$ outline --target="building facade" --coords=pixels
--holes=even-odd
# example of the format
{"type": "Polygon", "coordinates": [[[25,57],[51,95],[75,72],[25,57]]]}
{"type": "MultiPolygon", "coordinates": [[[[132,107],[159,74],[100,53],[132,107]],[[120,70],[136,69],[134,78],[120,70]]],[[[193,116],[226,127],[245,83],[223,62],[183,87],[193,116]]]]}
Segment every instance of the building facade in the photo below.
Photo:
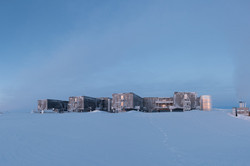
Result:
{"type": "Polygon", "coordinates": [[[202,95],[200,98],[200,109],[206,111],[210,111],[212,108],[212,103],[211,96],[207,95],[202,95]]]}
{"type": "Polygon", "coordinates": [[[143,99],[139,96],[134,93],[130,92],[131,93],[118,93],[112,94],[112,110],[115,112],[127,111],[132,110],[142,110],[143,106],[143,99]]]}
{"type": "Polygon", "coordinates": [[[179,109],[184,111],[188,111],[193,109],[197,109],[197,93],[193,92],[175,92],[174,95],[174,105],[175,109],[179,109]]]}
{"type": "Polygon", "coordinates": [[[172,111],[173,109],[174,101],[173,103],[173,98],[171,97],[145,97],[144,99],[143,97],[144,111],[149,112],[153,112],[168,111],[172,111]]]}
{"type": "Polygon", "coordinates": [[[112,98],[106,97],[102,97],[98,99],[102,100],[101,101],[99,106],[99,110],[107,111],[108,112],[112,112],[112,108],[111,110],[112,104],[112,98]]]}
{"type": "Polygon", "coordinates": [[[85,96],[75,96],[73,97],[69,97],[68,110],[68,111],[73,112],[86,112],[95,110],[100,104],[101,102],[101,100],[96,98],[85,96]]]}
{"type": "Polygon", "coordinates": [[[68,107],[68,101],[57,100],[53,99],[46,99],[42,100],[38,100],[38,106],[37,108],[39,112],[44,111],[51,110],[57,112],[62,112],[67,111],[68,107]]]}

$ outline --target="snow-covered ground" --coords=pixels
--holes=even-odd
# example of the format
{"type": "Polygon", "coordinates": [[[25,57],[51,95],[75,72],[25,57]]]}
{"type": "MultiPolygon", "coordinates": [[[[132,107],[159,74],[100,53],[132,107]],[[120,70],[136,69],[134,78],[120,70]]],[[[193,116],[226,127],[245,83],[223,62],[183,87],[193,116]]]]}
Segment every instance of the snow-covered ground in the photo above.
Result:
{"type": "Polygon", "coordinates": [[[161,113],[147,113],[133,112],[114,114],[96,111],[91,113],[39,114],[34,114],[19,112],[7,112],[0,115],[0,166],[76,166],[80,165],[89,166],[178,166],[250,166],[250,121],[243,118],[236,118],[230,115],[228,111],[215,111],[207,112],[197,111],[183,112],[161,113]]]}

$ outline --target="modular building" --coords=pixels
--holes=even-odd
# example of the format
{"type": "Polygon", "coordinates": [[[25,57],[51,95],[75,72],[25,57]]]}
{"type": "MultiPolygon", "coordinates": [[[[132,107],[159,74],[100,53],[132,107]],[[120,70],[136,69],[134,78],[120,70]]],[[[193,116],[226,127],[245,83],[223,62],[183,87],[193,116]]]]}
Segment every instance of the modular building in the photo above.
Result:
{"type": "MultiPolygon", "coordinates": [[[[148,97],[142,98],[134,93],[130,92],[131,93],[118,93],[112,94],[112,98],[106,97],[97,98],[85,96],[77,96],[69,97],[69,102],[65,101],[48,99],[44,100],[38,100],[38,110],[51,110],[59,112],[65,111],[67,110],[73,112],[86,112],[91,111],[96,109],[111,112],[119,112],[124,111],[135,110],[149,112],[172,111],[176,111],[181,110],[186,111],[194,109],[211,110],[212,104],[210,96],[205,96],[197,97],[197,93],[193,92],[175,92],[173,97],[148,97]]],[[[243,110],[248,110],[245,103],[241,102],[239,107],[243,110]]]]}
{"type": "Polygon", "coordinates": [[[68,101],[57,100],[53,99],[46,99],[42,100],[38,100],[38,110],[39,112],[43,111],[42,112],[47,110],[51,110],[57,112],[62,112],[67,111],[68,101]]]}
{"type": "Polygon", "coordinates": [[[96,98],[85,96],[78,96],[74,97],[69,97],[68,110],[68,111],[73,112],[86,112],[95,110],[99,105],[100,107],[101,100],[96,98]]]}
{"type": "Polygon", "coordinates": [[[171,98],[165,97],[160,97],[156,102],[156,110],[159,111],[172,111],[173,105],[174,101],[173,103],[173,98],[169,97],[171,98]]]}
{"type": "Polygon", "coordinates": [[[103,97],[99,98],[101,101],[99,107],[99,109],[104,111],[111,112],[112,102],[112,98],[106,97],[103,97]]]}
{"type": "Polygon", "coordinates": [[[200,109],[206,111],[210,111],[212,109],[212,105],[211,96],[207,95],[202,95],[200,98],[200,109]]]}
{"type": "Polygon", "coordinates": [[[184,111],[193,110],[191,109],[196,109],[197,107],[197,93],[193,92],[175,92],[174,95],[174,105],[175,109],[179,109],[184,111]]]}
{"type": "Polygon", "coordinates": [[[156,106],[156,102],[158,99],[158,97],[144,97],[143,100],[143,110],[146,112],[153,112],[157,110],[155,110],[156,106]]]}
{"type": "Polygon", "coordinates": [[[201,107],[201,98],[199,97],[197,97],[196,102],[196,109],[199,109],[200,111],[201,107]]]}
{"type": "Polygon", "coordinates": [[[143,98],[144,108],[144,109],[146,112],[150,112],[159,111],[157,112],[164,111],[172,111],[173,107],[173,98],[165,97],[145,97],[147,98],[143,98]]]}
{"type": "Polygon", "coordinates": [[[142,110],[143,106],[143,99],[139,96],[131,92],[129,93],[120,93],[112,94],[112,110],[115,112],[127,111],[132,110],[142,110]]]}

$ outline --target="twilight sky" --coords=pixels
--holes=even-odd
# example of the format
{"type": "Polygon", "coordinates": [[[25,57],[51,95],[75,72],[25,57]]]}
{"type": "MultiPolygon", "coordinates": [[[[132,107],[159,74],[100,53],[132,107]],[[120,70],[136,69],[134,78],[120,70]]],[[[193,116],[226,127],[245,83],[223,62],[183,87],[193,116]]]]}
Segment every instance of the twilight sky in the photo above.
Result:
{"type": "Polygon", "coordinates": [[[250,57],[250,1],[246,0],[149,0],[31,0],[9,0],[0,2],[0,73],[1,77],[0,86],[0,111],[9,110],[30,110],[36,108],[37,99],[53,98],[67,100],[69,96],[84,95],[96,97],[107,96],[111,97],[112,93],[119,92],[128,92],[132,91],[143,97],[158,96],[172,96],[174,91],[196,91],[199,95],[206,94],[212,95],[214,107],[229,108],[236,105],[238,100],[242,99],[250,102],[250,71],[249,67],[250,57]]]}

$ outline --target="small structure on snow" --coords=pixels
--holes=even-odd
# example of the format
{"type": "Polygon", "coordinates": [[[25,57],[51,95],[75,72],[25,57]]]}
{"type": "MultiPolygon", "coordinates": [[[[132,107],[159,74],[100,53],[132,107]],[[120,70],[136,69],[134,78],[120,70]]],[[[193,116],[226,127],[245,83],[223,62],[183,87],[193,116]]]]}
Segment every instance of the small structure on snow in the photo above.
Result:
{"type": "Polygon", "coordinates": [[[247,107],[246,102],[242,101],[239,101],[239,107],[237,108],[233,108],[233,113],[236,117],[238,115],[236,114],[241,114],[245,115],[250,116],[249,107],[247,107]]]}

